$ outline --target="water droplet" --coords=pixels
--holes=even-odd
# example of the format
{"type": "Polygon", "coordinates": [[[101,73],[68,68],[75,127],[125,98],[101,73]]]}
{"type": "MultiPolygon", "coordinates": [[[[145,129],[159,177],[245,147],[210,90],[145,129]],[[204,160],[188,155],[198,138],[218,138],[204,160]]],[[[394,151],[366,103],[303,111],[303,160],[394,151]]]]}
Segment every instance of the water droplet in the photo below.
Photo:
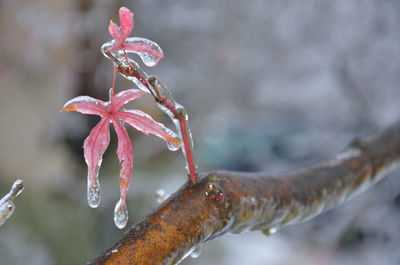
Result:
{"type": "Polygon", "coordinates": [[[122,229],[125,227],[128,221],[128,217],[129,219],[127,208],[125,202],[123,202],[120,200],[119,200],[115,207],[114,214],[114,222],[117,228],[122,229]]]}
{"type": "Polygon", "coordinates": [[[97,208],[99,205],[101,200],[100,187],[98,178],[96,178],[94,183],[92,185],[88,179],[87,193],[87,197],[88,203],[91,208],[97,208]]]}
{"type": "Polygon", "coordinates": [[[277,232],[278,230],[279,229],[275,227],[271,227],[273,228],[270,228],[270,234],[273,234],[277,232]]]}
{"type": "MultiPolygon", "coordinates": [[[[167,141],[166,140],[168,148],[171,151],[175,151],[179,150],[180,146],[180,145],[173,142],[167,141]]],[[[179,138],[174,138],[179,141],[180,141],[179,138]]]]}
{"type": "Polygon", "coordinates": [[[263,234],[267,236],[270,236],[278,231],[278,228],[274,227],[270,228],[267,228],[263,230],[262,231],[263,234]]]}
{"type": "Polygon", "coordinates": [[[201,248],[200,246],[196,246],[190,254],[190,257],[194,259],[199,257],[201,254],[201,248]]]}
{"type": "Polygon", "coordinates": [[[224,196],[224,191],[218,184],[214,183],[209,183],[206,188],[206,192],[205,193],[209,198],[220,202],[221,201],[223,200],[225,195],[224,196]]]}

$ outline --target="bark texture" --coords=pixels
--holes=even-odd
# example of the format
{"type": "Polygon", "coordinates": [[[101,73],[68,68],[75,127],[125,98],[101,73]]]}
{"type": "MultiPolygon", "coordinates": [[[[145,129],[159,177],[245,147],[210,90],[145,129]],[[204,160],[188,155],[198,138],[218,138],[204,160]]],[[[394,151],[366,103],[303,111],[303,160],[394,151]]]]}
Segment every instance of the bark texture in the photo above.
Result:
{"type": "Polygon", "coordinates": [[[264,174],[219,171],[203,174],[197,183],[188,182],[150,214],[131,228],[117,243],[86,264],[153,265],[176,264],[191,252],[193,248],[207,241],[227,233],[238,233],[248,230],[262,230],[266,235],[288,225],[306,221],[327,210],[346,201],[374,184],[400,166],[400,122],[375,137],[362,140],[354,140],[344,152],[340,153],[334,158],[315,166],[297,171],[290,175],[269,177],[264,174]]]}

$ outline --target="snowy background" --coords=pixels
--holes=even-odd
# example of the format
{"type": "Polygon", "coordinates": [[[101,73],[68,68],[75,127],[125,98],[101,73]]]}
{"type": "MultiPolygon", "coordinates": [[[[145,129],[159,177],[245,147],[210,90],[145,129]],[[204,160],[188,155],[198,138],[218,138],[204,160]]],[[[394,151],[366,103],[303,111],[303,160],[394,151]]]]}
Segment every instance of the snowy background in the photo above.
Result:
{"type": "MultiPolygon", "coordinates": [[[[119,6],[126,6],[134,11],[136,27],[132,35],[148,38],[159,43],[166,56],[155,68],[143,68],[148,72],[157,75],[172,91],[177,101],[184,105],[189,114],[200,171],[220,169],[282,173],[326,159],[338,152],[353,138],[381,130],[400,118],[400,1],[346,0],[329,1],[245,0],[196,1],[190,0],[91,1],[87,0],[59,1],[37,0],[28,1],[2,0],[0,4],[0,195],[5,194],[16,177],[26,180],[26,190],[16,201],[17,211],[0,229],[0,265],[25,265],[82,264],[121,237],[124,232],[114,227],[112,213],[119,196],[115,133],[111,135],[111,145],[105,155],[100,177],[103,198],[99,209],[90,209],[86,202],[86,170],[81,147],[84,139],[98,118],[74,113],[59,113],[60,109],[69,98],[84,94],[106,100],[111,80],[112,64],[98,52],[100,45],[110,39],[107,30],[110,17],[116,22],[119,6]]],[[[347,204],[326,213],[307,223],[285,228],[270,237],[254,232],[217,239],[205,245],[199,258],[186,260],[181,264],[260,265],[321,264],[326,265],[346,264],[389,265],[400,264],[400,175],[398,172],[347,204]]],[[[156,206],[155,191],[161,188],[172,194],[185,180],[182,155],[178,152],[169,152],[162,140],[130,130],[135,152],[135,169],[128,200],[130,226],[156,206]]],[[[151,97],[133,103],[132,107],[146,111],[159,121],[171,125],[166,116],[158,110],[151,97]]],[[[124,90],[132,85],[119,78],[116,86],[124,90]]]]}

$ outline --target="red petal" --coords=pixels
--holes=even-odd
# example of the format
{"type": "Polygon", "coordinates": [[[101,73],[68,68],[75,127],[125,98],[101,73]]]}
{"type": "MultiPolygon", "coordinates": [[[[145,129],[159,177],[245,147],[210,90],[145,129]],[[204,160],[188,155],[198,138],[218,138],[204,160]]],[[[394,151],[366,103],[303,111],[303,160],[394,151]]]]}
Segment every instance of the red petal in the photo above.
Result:
{"type": "Polygon", "coordinates": [[[121,30],[120,27],[111,20],[110,21],[108,28],[110,34],[117,42],[121,44],[125,42],[126,36],[121,30]]]}
{"type": "Polygon", "coordinates": [[[103,101],[87,96],[80,96],[73,99],[72,99],[66,103],[61,111],[76,111],[80,112],[84,114],[90,114],[103,116],[107,114],[108,112],[103,101]]]}
{"type": "Polygon", "coordinates": [[[128,89],[130,90],[125,90],[120,92],[117,94],[112,98],[111,109],[113,110],[117,110],[124,106],[126,104],[138,98],[139,98],[145,94],[146,93],[138,89],[128,89]]]}
{"type": "Polygon", "coordinates": [[[95,180],[98,175],[99,170],[102,162],[102,157],[108,146],[110,141],[109,125],[110,119],[107,117],[101,119],[99,123],[91,130],[87,138],[85,139],[83,147],[84,149],[84,154],[85,160],[88,166],[88,171],[90,183],[95,183],[95,180]]]}
{"type": "Polygon", "coordinates": [[[115,116],[119,119],[145,134],[149,134],[150,133],[155,135],[175,145],[180,145],[179,137],[173,132],[167,128],[162,124],[155,121],[147,114],[141,111],[137,110],[129,110],[123,109],[115,112],[115,116]]]}
{"type": "Polygon", "coordinates": [[[121,29],[124,33],[125,34],[125,38],[129,36],[131,33],[134,27],[134,14],[128,8],[122,7],[119,10],[119,17],[120,21],[121,29]]]}
{"type": "Polygon", "coordinates": [[[117,154],[120,162],[121,167],[120,172],[120,182],[121,202],[125,204],[125,201],[129,186],[131,178],[133,166],[133,151],[131,141],[128,134],[126,130],[120,123],[120,122],[113,118],[112,122],[116,132],[118,140],[117,154]]]}

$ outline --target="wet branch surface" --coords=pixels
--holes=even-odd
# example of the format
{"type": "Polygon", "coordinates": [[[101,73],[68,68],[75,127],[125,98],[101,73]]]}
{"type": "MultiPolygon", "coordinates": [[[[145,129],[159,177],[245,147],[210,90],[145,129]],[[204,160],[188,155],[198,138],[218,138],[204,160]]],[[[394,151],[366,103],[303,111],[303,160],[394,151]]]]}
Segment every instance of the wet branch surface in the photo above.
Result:
{"type": "Polygon", "coordinates": [[[334,158],[314,166],[297,171],[290,175],[269,177],[263,174],[217,171],[202,175],[197,183],[188,182],[151,213],[135,225],[113,246],[86,264],[116,264],[157,265],[176,264],[195,247],[207,241],[227,233],[239,233],[246,230],[260,230],[267,234],[285,226],[306,221],[327,210],[346,201],[374,184],[400,166],[400,122],[373,138],[353,141],[345,150],[334,158]]]}

